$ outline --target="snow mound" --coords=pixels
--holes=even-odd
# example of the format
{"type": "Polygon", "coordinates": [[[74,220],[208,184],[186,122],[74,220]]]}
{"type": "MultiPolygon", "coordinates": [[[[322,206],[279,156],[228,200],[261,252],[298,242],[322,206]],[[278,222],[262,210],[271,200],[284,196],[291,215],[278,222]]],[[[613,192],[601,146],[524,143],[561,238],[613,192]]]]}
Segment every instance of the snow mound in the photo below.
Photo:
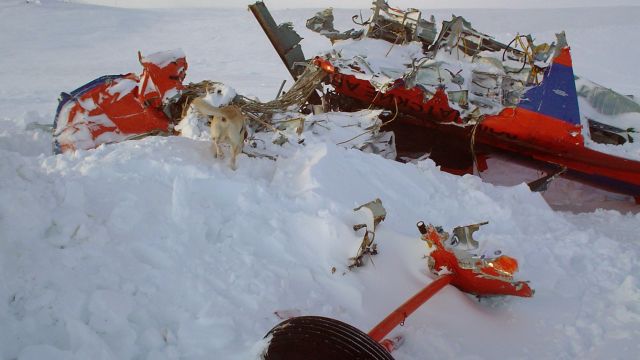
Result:
{"type": "MultiPolygon", "coordinates": [[[[30,358],[48,354],[65,358],[102,357],[106,359],[149,358],[206,358],[214,354],[233,360],[251,357],[265,332],[279,321],[272,312],[285,309],[337,318],[366,330],[430,280],[422,254],[426,252],[414,225],[419,220],[450,227],[487,220],[491,222],[476,235],[477,239],[498,245],[505,253],[520,259],[521,277],[530,280],[537,291],[533,299],[511,299],[479,304],[453,288],[447,288],[409,319],[401,330],[408,339],[395,358],[411,359],[428,350],[443,357],[473,353],[481,357],[490,357],[495,344],[521,344],[508,350],[515,356],[566,354],[571,357],[606,353],[630,340],[622,335],[636,330],[640,309],[635,305],[638,294],[638,243],[612,240],[616,230],[597,232],[583,225],[588,216],[566,216],[553,212],[539,195],[531,193],[525,185],[503,188],[485,184],[473,176],[458,177],[442,173],[428,160],[415,165],[392,162],[379,156],[320,142],[284,147],[288,154],[275,161],[239,156],[237,172],[212,157],[208,142],[178,137],[156,137],[51,157],[28,158],[2,149],[0,220],[2,278],[0,318],[5,325],[0,334],[2,357],[30,358]],[[378,196],[389,213],[377,232],[380,254],[362,269],[347,272],[348,258],[354,255],[361,239],[350,227],[358,220],[353,208],[378,196]]],[[[596,215],[607,222],[630,225],[639,221],[638,217],[605,211],[596,215]]],[[[618,347],[617,355],[631,354],[618,347]]]]}

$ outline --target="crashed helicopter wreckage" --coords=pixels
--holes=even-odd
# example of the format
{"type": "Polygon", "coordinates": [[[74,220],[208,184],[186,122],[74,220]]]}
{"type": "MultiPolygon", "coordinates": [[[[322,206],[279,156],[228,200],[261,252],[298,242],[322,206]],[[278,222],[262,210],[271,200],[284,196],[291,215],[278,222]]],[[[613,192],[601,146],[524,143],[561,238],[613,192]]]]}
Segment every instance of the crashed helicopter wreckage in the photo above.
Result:
{"type": "Polygon", "coordinates": [[[53,126],[53,152],[57,154],[78,150],[92,149],[104,144],[114,143],[156,135],[179,135],[197,139],[209,139],[209,117],[199,113],[189,105],[192,100],[201,96],[210,104],[217,107],[233,104],[240,107],[249,120],[250,136],[244,142],[248,144],[243,151],[247,155],[275,159],[282,151],[278,148],[288,142],[303,143],[305,135],[324,138],[341,146],[378,154],[389,159],[396,159],[394,133],[380,130],[387,112],[376,109],[344,114],[335,112],[319,115],[300,113],[309,108],[307,99],[317,96],[315,90],[326,75],[318,67],[311,65],[303,66],[296,76],[297,80],[287,92],[271,101],[263,102],[237,94],[233,88],[221,83],[205,80],[198,83],[182,84],[187,67],[186,57],[181,50],[171,50],[138,57],[143,69],[142,74],[109,75],[100,77],[70,92],[61,94],[53,126]]]}
{"type": "MultiPolygon", "coordinates": [[[[401,157],[416,158],[426,153],[444,170],[457,174],[486,171],[488,156],[505,155],[511,160],[545,171],[549,174],[533,183],[532,190],[543,189],[553,179],[560,176],[580,181],[609,191],[630,195],[640,202],[640,150],[633,142],[640,119],[640,105],[632,99],[584,79],[574,76],[570,51],[563,32],[558,34],[553,44],[536,44],[530,35],[518,35],[506,45],[475,29],[464,18],[455,16],[444,23],[436,37],[434,19],[424,20],[417,9],[400,10],[390,7],[384,0],[374,0],[372,15],[367,21],[353,21],[366,29],[340,32],[333,27],[333,13],[329,10],[321,11],[307,21],[307,27],[329,38],[334,49],[312,60],[327,74],[324,82],[332,88],[321,99],[326,109],[348,111],[376,107],[398,112],[397,119],[385,123],[383,129],[395,132],[397,152],[401,157]]],[[[263,2],[258,2],[249,6],[290,72],[305,59],[291,24],[276,26],[263,2]]]]}

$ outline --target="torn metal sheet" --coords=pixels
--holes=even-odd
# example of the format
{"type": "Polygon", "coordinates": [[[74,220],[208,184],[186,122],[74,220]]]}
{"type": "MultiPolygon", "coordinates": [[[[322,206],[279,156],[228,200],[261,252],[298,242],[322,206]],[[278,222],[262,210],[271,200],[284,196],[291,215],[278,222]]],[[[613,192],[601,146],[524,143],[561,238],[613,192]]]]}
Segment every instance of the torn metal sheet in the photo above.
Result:
{"type": "Polygon", "coordinates": [[[587,117],[589,128],[589,132],[592,140],[598,143],[614,145],[622,145],[628,142],[633,143],[635,138],[631,135],[639,132],[633,128],[622,129],[617,127],[602,123],[587,117]]]}
{"type": "Polygon", "coordinates": [[[357,224],[353,226],[354,232],[365,228],[365,232],[357,253],[355,257],[350,258],[349,270],[355,267],[360,267],[364,265],[364,256],[368,255],[372,256],[377,254],[377,244],[374,243],[375,237],[375,231],[380,222],[384,221],[386,217],[386,211],[382,204],[382,202],[378,197],[377,199],[357,207],[353,211],[358,212],[364,209],[369,210],[362,212],[367,214],[367,219],[366,223],[357,224]]]}
{"type": "Polygon", "coordinates": [[[304,67],[295,67],[296,63],[301,62],[305,62],[305,58],[299,43],[302,39],[293,29],[292,23],[283,23],[278,26],[263,2],[260,1],[248,6],[256,18],[258,22],[274,47],[276,51],[292,76],[295,80],[304,71],[304,67]]]}
{"type": "Polygon", "coordinates": [[[338,120],[341,127],[356,128],[361,129],[361,132],[357,135],[348,139],[337,142],[337,145],[379,155],[387,159],[395,160],[397,156],[396,141],[395,134],[391,131],[380,130],[396,116],[391,117],[390,112],[375,110],[376,111],[353,112],[351,116],[338,120]]]}
{"type": "Polygon", "coordinates": [[[358,30],[352,29],[342,32],[339,31],[334,28],[333,8],[328,8],[318,12],[311,18],[306,21],[306,27],[311,30],[324,36],[331,40],[332,43],[338,40],[353,39],[359,38],[364,34],[364,29],[358,30]]]}
{"type": "Polygon", "coordinates": [[[377,154],[387,159],[395,160],[397,156],[397,152],[395,144],[395,136],[393,132],[389,131],[371,135],[368,139],[357,146],[354,147],[364,152],[369,153],[377,154]]]}
{"type": "Polygon", "coordinates": [[[437,33],[433,16],[430,22],[421,18],[421,11],[413,8],[402,10],[390,7],[385,0],[374,0],[372,9],[373,13],[372,17],[365,23],[369,25],[366,36],[371,38],[382,39],[397,44],[413,41],[418,41],[422,42],[425,48],[432,44],[435,38],[437,33]]]}
{"type": "Polygon", "coordinates": [[[363,208],[366,208],[370,210],[372,214],[372,223],[363,225],[367,225],[375,231],[375,229],[379,223],[385,220],[386,216],[386,211],[382,204],[382,202],[378,197],[376,199],[370,202],[364,204],[355,208],[354,207],[354,211],[358,211],[363,208]]]}
{"type": "Polygon", "coordinates": [[[640,118],[640,104],[631,97],[620,94],[610,89],[580,77],[576,77],[575,81],[578,100],[580,105],[580,109],[581,115],[588,125],[590,138],[595,142],[605,144],[620,145],[627,143],[633,143],[638,132],[638,121],[640,118]]]}
{"type": "Polygon", "coordinates": [[[454,49],[469,56],[474,56],[483,51],[489,51],[494,52],[503,51],[508,49],[512,57],[519,58],[523,56],[522,52],[510,48],[506,45],[494,40],[492,36],[480,32],[473,28],[471,23],[461,16],[452,15],[451,21],[443,21],[442,30],[430,51],[433,54],[439,50],[444,49],[451,53],[454,49]]]}
{"type": "MultiPolygon", "coordinates": [[[[460,17],[455,17],[451,26],[445,20],[440,37],[423,57],[415,58],[415,53],[398,49],[395,57],[404,60],[390,65],[388,57],[378,51],[359,54],[341,49],[340,54],[329,53],[324,56],[341,75],[337,76],[339,88],[344,87],[347,93],[354,93],[352,89],[368,95],[365,101],[385,102],[384,108],[393,108],[392,99],[397,96],[390,94],[405,88],[413,103],[400,110],[405,113],[407,107],[423,114],[443,114],[439,121],[473,125],[483,115],[496,115],[507,107],[517,107],[523,99],[527,100],[525,93],[540,83],[554,59],[538,60],[548,57],[555,45],[535,44],[530,36],[518,35],[514,45],[502,44],[472,28],[470,23],[460,17]],[[443,90],[454,97],[447,102],[451,109],[431,110],[424,105],[431,107],[443,101],[435,99],[435,94],[443,90]],[[343,78],[350,75],[366,81],[375,89],[360,90],[364,86],[343,78]],[[415,87],[425,94],[423,98],[416,94],[415,87]],[[523,47],[524,52],[516,48],[523,47]],[[475,51],[469,50],[470,45],[475,51]]],[[[405,99],[397,99],[398,103],[405,105],[405,99]]]]}
{"type": "Polygon", "coordinates": [[[488,222],[483,222],[464,226],[455,227],[452,232],[453,232],[450,242],[451,246],[454,246],[460,249],[470,250],[474,250],[478,248],[479,244],[473,237],[473,233],[479,230],[480,226],[488,224],[488,222]]]}
{"type": "Polygon", "coordinates": [[[577,93],[578,96],[586,101],[590,106],[601,114],[606,115],[618,115],[628,113],[640,113],[640,104],[629,97],[620,94],[610,89],[584,79],[577,77],[576,81],[577,93]]]}

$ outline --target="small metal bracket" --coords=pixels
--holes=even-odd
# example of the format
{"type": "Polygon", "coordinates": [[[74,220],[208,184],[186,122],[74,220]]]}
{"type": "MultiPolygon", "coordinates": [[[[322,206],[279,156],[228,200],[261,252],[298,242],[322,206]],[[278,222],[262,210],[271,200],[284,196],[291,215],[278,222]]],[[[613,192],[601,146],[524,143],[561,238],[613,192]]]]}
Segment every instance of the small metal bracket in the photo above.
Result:
{"type": "Polygon", "coordinates": [[[377,225],[386,218],[386,211],[382,205],[381,200],[377,198],[375,200],[362,205],[355,208],[354,211],[358,211],[365,208],[371,211],[371,219],[367,223],[357,224],[353,226],[354,232],[364,228],[365,232],[357,253],[355,257],[350,258],[351,264],[348,266],[350,270],[355,267],[360,267],[364,265],[363,259],[365,255],[375,255],[378,253],[377,248],[377,244],[374,243],[375,237],[375,232],[377,225]]]}
{"type": "Polygon", "coordinates": [[[470,250],[479,248],[479,243],[473,237],[473,233],[479,230],[480,226],[488,224],[488,222],[482,222],[480,223],[457,227],[452,230],[453,235],[450,242],[452,246],[454,246],[457,248],[470,250]]]}
{"type": "Polygon", "coordinates": [[[357,211],[363,208],[368,208],[372,212],[373,216],[373,231],[375,231],[375,227],[386,218],[386,211],[382,204],[382,201],[377,197],[375,200],[359,206],[352,210],[357,211]]]}

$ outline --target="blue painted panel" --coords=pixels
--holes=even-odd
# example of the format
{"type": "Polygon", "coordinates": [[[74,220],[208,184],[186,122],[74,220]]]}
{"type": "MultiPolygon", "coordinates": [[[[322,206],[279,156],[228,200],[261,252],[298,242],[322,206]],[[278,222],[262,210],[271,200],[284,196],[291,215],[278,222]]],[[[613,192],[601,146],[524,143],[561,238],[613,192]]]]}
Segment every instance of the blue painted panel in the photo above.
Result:
{"type": "Polygon", "coordinates": [[[570,67],[557,63],[553,63],[551,67],[546,70],[544,78],[541,84],[528,90],[524,95],[518,107],[539,113],[545,115],[576,125],[580,125],[580,117],[573,71],[572,67],[570,67]]]}

